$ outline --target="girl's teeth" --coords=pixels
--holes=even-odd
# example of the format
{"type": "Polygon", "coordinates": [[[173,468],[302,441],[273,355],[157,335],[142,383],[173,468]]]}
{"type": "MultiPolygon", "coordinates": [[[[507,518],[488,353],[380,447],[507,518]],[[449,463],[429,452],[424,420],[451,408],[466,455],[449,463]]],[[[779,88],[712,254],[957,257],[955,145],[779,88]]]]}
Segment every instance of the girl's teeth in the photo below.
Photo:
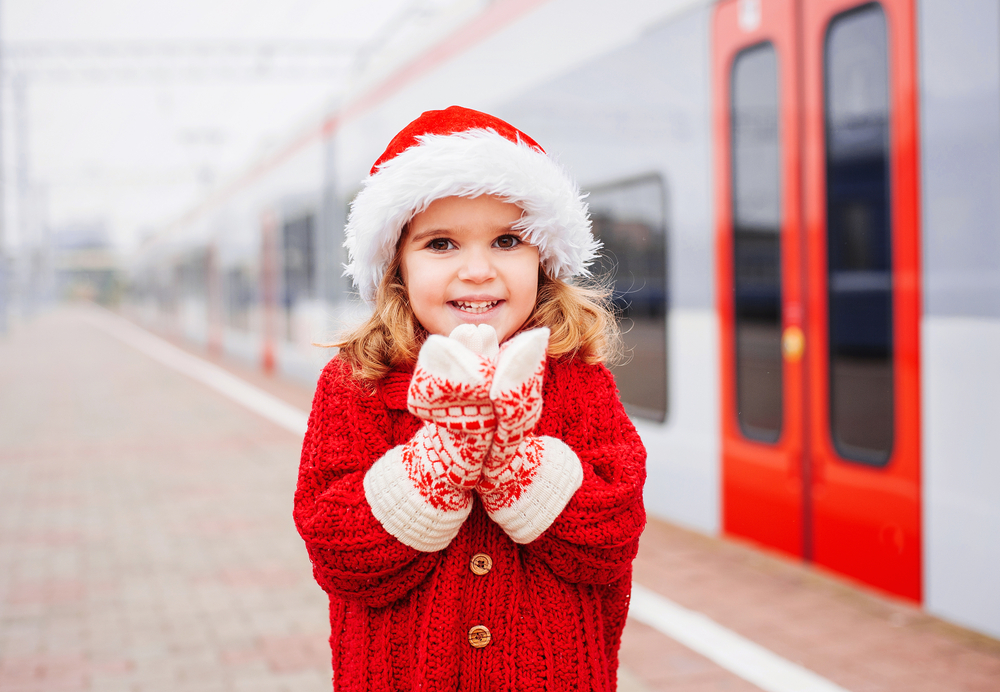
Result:
{"type": "Polygon", "coordinates": [[[498,301],[480,302],[474,302],[456,301],[456,305],[462,310],[467,312],[478,313],[484,312],[490,309],[496,305],[498,301]]]}

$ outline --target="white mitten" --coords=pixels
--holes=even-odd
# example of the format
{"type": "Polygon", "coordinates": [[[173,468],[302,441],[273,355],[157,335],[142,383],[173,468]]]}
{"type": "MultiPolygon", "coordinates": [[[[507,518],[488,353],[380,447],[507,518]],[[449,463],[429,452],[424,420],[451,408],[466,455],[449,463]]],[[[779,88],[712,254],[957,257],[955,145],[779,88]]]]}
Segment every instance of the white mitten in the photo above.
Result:
{"type": "Polygon", "coordinates": [[[454,339],[431,334],[421,349],[408,394],[408,409],[425,422],[410,441],[391,450],[372,466],[364,480],[365,492],[373,513],[386,530],[402,542],[418,550],[430,552],[442,549],[454,538],[471,509],[471,489],[475,487],[493,438],[496,421],[488,394],[494,367],[490,360],[473,352],[454,339]]]}
{"type": "Polygon", "coordinates": [[[476,488],[487,512],[516,543],[527,543],[538,537],[556,518],[582,482],[582,467],[575,453],[559,439],[531,434],[543,411],[542,389],[549,332],[546,327],[521,333],[506,343],[500,350],[489,394],[497,420],[493,445],[476,488]]]}
{"type": "Polygon", "coordinates": [[[450,333],[449,338],[457,341],[470,350],[492,361],[497,355],[499,350],[497,333],[493,327],[487,324],[474,325],[465,323],[458,326],[450,333]]]}

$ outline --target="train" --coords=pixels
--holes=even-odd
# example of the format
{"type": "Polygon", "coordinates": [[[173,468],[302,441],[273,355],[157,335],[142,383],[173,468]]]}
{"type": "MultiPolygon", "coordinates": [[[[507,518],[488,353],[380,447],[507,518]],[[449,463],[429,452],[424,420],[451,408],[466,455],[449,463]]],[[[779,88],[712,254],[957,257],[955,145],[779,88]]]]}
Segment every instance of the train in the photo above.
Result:
{"type": "Polygon", "coordinates": [[[130,266],[128,312],[144,324],[290,376],[313,380],[333,352],[321,347],[365,311],[344,274],[343,228],[351,199],[390,138],[419,113],[456,104],[493,113],[534,137],[586,190],[594,228],[605,249],[595,271],[611,276],[629,358],[613,369],[623,400],[648,450],[646,504],[651,515],[711,535],[746,541],[993,637],[1000,637],[1000,235],[1000,5],[991,0],[496,0],[456,3],[448,23],[388,67],[374,68],[332,109],[290,133],[284,144],[147,241],[130,266]]]}

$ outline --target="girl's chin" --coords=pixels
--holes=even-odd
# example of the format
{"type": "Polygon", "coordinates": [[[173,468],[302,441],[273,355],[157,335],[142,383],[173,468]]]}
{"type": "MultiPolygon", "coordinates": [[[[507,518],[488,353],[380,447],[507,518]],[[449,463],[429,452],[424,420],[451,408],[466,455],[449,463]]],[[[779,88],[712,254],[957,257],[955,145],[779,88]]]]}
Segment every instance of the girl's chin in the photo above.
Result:
{"type": "Polygon", "coordinates": [[[508,334],[506,332],[501,320],[497,319],[480,318],[476,315],[477,319],[464,319],[454,322],[451,327],[451,330],[463,324],[469,324],[476,325],[487,324],[491,326],[496,330],[498,341],[502,343],[508,334]]]}
{"type": "Polygon", "coordinates": [[[460,316],[456,324],[471,324],[475,325],[484,324],[490,324],[495,326],[499,321],[498,316],[490,317],[491,316],[472,315],[468,316],[460,316]]]}
{"type": "Polygon", "coordinates": [[[470,324],[474,325],[487,324],[495,328],[500,343],[514,332],[510,328],[510,318],[509,307],[505,300],[487,311],[476,313],[467,312],[448,304],[448,310],[450,329],[453,329],[461,324],[470,324]]]}
{"type": "Polygon", "coordinates": [[[502,334],[501,334],[503,327],[499,320],[481,319],[465,319],[454,324],[454,327],[464,324],[480,325],[485,324],[492,326],[497,331],[498,337],[502,339],[502,334]]]}

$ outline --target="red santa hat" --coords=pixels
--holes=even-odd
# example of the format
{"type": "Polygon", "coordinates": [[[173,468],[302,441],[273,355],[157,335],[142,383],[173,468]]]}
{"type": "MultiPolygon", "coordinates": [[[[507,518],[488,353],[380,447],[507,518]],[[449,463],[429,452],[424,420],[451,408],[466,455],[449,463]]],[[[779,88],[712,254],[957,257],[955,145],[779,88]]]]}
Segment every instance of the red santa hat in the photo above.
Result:
{"type": "Polygon", "coordinates": [[[601,246],[592,235],[587,206],[578,187],[560,165],[553,161],[534,140],[497,117],[453,105],[445,110],[425,112],[396,135],[371,170],[352,204],[345,232],[349,259],[345,274],[350,276],[364,301],[373,304],[377,287],[394,255],[401,232],[410,219],[436,199],[452,196],[473,197],[492,194],[523,209],[523,216],[513,229],[521,232],[524,240],[538,247],[541,263],[550,277],[564,279],[586,273],[601,246]]]}

